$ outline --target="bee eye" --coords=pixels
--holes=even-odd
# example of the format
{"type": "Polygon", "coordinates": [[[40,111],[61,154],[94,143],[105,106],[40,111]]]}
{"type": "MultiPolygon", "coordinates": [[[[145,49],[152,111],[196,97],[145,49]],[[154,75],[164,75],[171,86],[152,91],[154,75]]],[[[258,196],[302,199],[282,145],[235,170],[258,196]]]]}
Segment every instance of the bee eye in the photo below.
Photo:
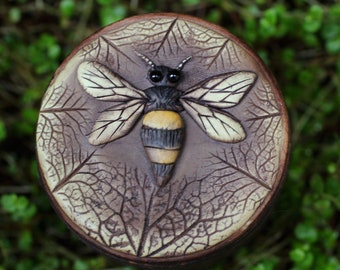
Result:
{"type": "Polygon", "coordinates": [[[163,77],[163,75],[160,71],[156,70],[154,70],[150,72],[149,77],[151,81],[156,83],[162,81],[163,77]]]}
{"type": "Polygon", "coordinates": [[[168,81],[172,82],[170,83],[175,83],[179,81],[180,77],[180,71],[178,70],[171,70],[169,74],[168,75],[168,81]]]}

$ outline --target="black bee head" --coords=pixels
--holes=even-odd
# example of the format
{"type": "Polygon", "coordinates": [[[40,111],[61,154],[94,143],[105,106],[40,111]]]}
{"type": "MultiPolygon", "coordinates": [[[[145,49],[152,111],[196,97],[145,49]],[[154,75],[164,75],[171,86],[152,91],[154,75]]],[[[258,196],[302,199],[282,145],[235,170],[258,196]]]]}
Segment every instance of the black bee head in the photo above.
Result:
{"type": "Polygon", "coordinates": [[[149,58],[144,55],[137,52],[136,53],[137,55],[148,64],[151,68],[149,70],[147,79],[155,86],[165,86],[174,87],[180,82],[182,75],[182,70],[184,66],[192,57],[190,56],[181,61],[176,68],[173,69],[166,66],[158,66],[153,63],[149,58]]]}
{"type": "Polygon", "coordinates": [[[177,69],[172,69],[168,67],[164,66],[156,66],[152,68],[151,68],[149,72],[148,73],[148,78],[151,83],[155,86],[171,86],[173,87],[177,85],[181,78],[181,71],[177,69]]]}

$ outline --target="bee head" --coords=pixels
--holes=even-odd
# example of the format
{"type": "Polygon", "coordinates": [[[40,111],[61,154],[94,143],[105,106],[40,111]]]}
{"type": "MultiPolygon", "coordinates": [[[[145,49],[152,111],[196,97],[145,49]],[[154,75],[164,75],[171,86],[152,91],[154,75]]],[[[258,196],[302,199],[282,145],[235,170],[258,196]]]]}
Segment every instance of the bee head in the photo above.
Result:
{"type": "Polygon", "coordinates": [[[152,68],[151,68],[148,73],[148,78],[151,83],[156,86],[176,86],[180,80],[182,75],[180,70],[176,69],[172,69],[168,67],[164,66],[156,66],[152,68]]]}
{"type": "Polygon", "coordinates": [[[136,52],[136,54],[144,60],[151,67],[148,73],[148,80],[155,86],[169,86],[173,87],[176,86],[179,82],[182,76],[182,70],[185,64],[192,58],[191,56],[186,58],[182,61],[180,63],[177,67],[173,69],[166,66],[157,66],[148,58],[146,56],[136,52]]]}

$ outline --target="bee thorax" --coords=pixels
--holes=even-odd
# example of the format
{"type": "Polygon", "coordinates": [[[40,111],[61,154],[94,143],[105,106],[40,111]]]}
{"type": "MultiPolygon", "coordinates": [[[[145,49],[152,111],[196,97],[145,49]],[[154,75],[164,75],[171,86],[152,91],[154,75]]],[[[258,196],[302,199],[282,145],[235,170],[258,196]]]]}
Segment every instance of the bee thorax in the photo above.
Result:
{"type": "Polygon", "coordinates": [[[179,112],[183,110],[183,108],[179,100],[182,94],[182,92],[175,88],[167,86],[156,86],[146,89],[145,91],[146,97],[147,95],[148,102],[146,103],[145,112],[147,112],[155,110],[166,110],[175,111],[179,112]]]}

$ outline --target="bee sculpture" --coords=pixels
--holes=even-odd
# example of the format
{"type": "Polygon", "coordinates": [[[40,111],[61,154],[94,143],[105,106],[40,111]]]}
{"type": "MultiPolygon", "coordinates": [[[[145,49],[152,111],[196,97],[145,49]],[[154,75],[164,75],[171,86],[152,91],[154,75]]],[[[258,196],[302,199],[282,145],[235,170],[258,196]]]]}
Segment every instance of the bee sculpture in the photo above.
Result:
{"type": "Polygon", "coordinates": [[[253,72],[247,71],[240,71],[220,74],[202,81],[185,91],[178,90],[176,87],[183,77],[183,69],[186,63],[191,60],[191,56],[184,59],[176,68],[160,65],[155,65],[147,56],[136,53],[149,67],[147,78],[153,86],[144,90],[139,89],[131,84],[105,65],[95,61],[85,61],[78,66],[78,79],[81,85],[88,94],[101,101],[112,101],[112,106],[102,112],[96,121],[88,138],[91,145],[99,145],[114,141],[128,134],[138,119],[144,114],[142,122],[141,139],[151,164],[155,183],[161,187],[166,185],[171,177],[175,164],[180,152],[184,137],[184,123],[180,114],[184,109],[205,133],[214,140],[226,143],[232,143],[239,142],[245,139],[246,133],[239,120],[224,110],[238,105],[255,83],[258,76],[253,72]]]}

